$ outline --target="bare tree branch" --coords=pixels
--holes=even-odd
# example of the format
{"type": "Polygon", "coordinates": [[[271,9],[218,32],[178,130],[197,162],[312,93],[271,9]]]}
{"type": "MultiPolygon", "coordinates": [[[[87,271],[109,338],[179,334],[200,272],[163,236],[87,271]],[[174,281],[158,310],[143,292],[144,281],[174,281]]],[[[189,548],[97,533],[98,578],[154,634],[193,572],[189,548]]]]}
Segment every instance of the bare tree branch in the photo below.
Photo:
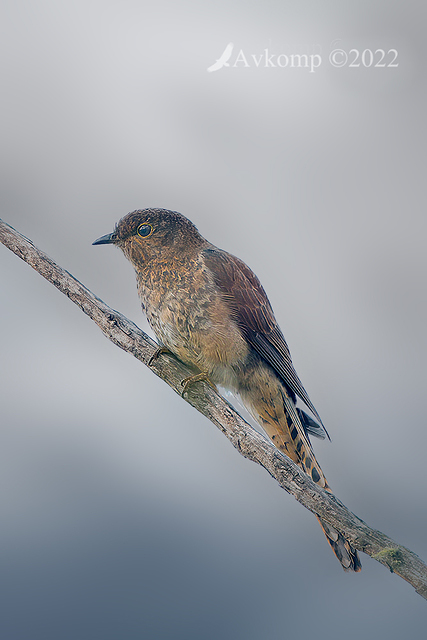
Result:
{"type": "MultiPolygon", "coordinates": [[[[355,548],[369,555],[411,584],[421,596],[427,599],[427,567],[417,555],[379,531],[373,529],[346,508],[336,497],[325,492],[306,474],[254,429],[209,385],[202,382],[189,387],[185,399],[218,427],[242,455],[264,467],[283,489],[295,497],[303,506],[329,523],[349,540],[355,548]]],[[[108,306],[65,270],[59,266],[30,241],[0,219],[0,241],[74,302],[92,319],[113,343],[138,358],[180,395],[182,391],[181,381],[194,373],[172,356],[164,355],[150,362],[158,347],[154,341],[124,316],[108,306]]]]}

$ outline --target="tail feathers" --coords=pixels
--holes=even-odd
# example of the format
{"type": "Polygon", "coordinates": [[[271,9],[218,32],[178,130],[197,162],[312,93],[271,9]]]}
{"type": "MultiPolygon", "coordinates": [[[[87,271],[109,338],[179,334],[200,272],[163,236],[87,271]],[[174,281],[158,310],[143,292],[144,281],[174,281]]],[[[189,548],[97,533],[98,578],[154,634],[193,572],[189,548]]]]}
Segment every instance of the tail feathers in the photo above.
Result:
{"type": "MultiPolygon", "coordinates": [[[[281,385],[273,375],[265,380],[264,376],[268,376],[268,370],[262,370],[262,374],[256,379],[257,385],[251,386],[251,396],[246,398],[247,404],[255,418],[263,427],[275,446],[305,471],[318,486],[331,493],[331,491],[321,468],[316,459],[309,439],[309,435],[320,437],[328,436],[326,430],[303,411],[296,407],[292,397],[288,392],[285,386],[281,385]],[[254,390],[259,391],[257,396],[254,390]]],[[[328,524],[318,518],[328,541],[344,570],[358,572],[362,568],[357,552],[343,536],[328,524]]],[[[241,398],[245,400],[244,393],[241,398]]]]}
{"type": "Polygon", "coordinates": [[[344,570],[358,572],[361,570],[361,563],[357,552],[343,536],[327,523],[323,521],[318,517],[319,522],[333,551],[340,562],[344,570]]]}
{"type": "Polygon", "coordinates": [[[301,421],[301,423],[305,433],[307,436],[312,435],[323,440],[327,435],[330,441],[329,435],[324,427],[320,425],[312,419],[309,415],[299,408],[296,408],[297,413],[301,421]]]}

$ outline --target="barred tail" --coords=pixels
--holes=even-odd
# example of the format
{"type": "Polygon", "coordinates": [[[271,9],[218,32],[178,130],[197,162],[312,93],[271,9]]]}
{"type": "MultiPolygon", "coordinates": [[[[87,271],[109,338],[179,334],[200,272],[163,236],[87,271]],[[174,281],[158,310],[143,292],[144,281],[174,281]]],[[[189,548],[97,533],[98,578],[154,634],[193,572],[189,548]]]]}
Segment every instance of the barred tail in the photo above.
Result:
{"type": "Polygon", "coordinates": [[[327,523],[321,520],[318,516],[317,518],[332,549],[345,571],[350,571],[359,572],[361,569],[361,563],[357,552],[343,536],[327,523]]]}
{"type": "MultiPolygon", "coordinates": [[[[301,430],[296,428],[294,422],[297,421],[286,412],[287,422],[296,450],[299,454],[300,459],[299,464],[312,479],[329,493],[333,493],[332,492],[320,467],[314,455],[305,425],[301,423],[305,433],[301,434],[301,430]]],[[[350,571],[359,572],[361,569],[361,563],[357,552],[345,538],[329,524],[325,522],[319,517],[317,518],[334,553],[345,571],[350,571]]],[[[300,418],[306,416],[303,412],[297,409],[297,416],[300,418]]]]}
{"type": "MultiPolygon", "coordinates": [[[[299,464],[312,479],[329,493],[333,493],[332,492],[320,467],[314,455],[308,436],[307,431],[302,423],[304,433],[301,435],[301,430],[296,428],[291,416],[286,412],[288,425],[296,450],[299,454],[300,459],[299,464]]],[[[350,571],[359,572],[361,569],[361,563],[357,552],[345,538],[329,524],[325,522],[319,517],[317,518],[333,551],[345,571],[350,571]]],[[[297,409],[298,419],[304,413],[297,409]]]]}
{"type": "MultiPolygon", "coordinates": [[[[246,371],[246,376],[251,376],[251,385],[247,385],[246,389],[250,388],[250,393],[245,393],[245,388],[242,384],[241,396],[247,407],[262,426],[277,448],[292,460],[310,476],[314,482],[328,492],[332,493],[321,468],[315,457],[309,438],[309,434],[323,437],[326,431],[306,414],[295,406],[294,400],[283,385],[278,380],[276,376],[264,369],[261,371],[256,369],[246,371]]],[[[329,524],[318,518],[323,530],[332,549],[345,571],[360,572],[361,564],[357,552],[345,538],[329,524]]]]}

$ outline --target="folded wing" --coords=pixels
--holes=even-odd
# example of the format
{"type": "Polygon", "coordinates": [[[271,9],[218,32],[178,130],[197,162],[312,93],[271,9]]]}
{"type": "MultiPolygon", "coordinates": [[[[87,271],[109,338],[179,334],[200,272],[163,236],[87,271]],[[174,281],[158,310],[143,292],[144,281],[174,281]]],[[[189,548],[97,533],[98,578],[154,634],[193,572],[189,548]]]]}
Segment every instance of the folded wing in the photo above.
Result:
{"type": "Polygon", "coordinates": [[[293,366],[289,349],[278,325],[266,294],[259,280],[246,264],[237,258],[219,249],[213,247],[203,250],[203,256],[206,266],[212,274],[245,338],[255,350],[277,373],[293,396],[298,396],[305,404],[322,426],[318,425],[304,414],[308,420],[301,420],[305,430],[318,437],[328,435],[323,425],[319,415],[302,384],[293,366]]]}

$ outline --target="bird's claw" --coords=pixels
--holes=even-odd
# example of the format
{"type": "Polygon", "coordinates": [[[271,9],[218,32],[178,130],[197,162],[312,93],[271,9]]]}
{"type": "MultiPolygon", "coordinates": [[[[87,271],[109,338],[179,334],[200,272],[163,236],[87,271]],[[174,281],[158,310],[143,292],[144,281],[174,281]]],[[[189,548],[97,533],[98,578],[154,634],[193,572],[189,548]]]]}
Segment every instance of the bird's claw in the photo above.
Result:
{"type": "Polygon", "coordinates": [[[181,381],[181,386],[183,386],[182,396],[183,398],[185,394],[188,390],[188,387],[194,383],[201,381],[207,382],[210,386],[216,390],[216,386],[212,382],[209,377],[207,373],[201,372],[201,373],[190,376],[186,378],[181,381]]]}
{"type": "Polygon", "coordinates": [[[155,350],[155,351],[148,361],[148,366],[150,367],[155,360],[162,354],[168,354],[173,355],[171,351],[166,347],[162,346],[155,350]]]}

